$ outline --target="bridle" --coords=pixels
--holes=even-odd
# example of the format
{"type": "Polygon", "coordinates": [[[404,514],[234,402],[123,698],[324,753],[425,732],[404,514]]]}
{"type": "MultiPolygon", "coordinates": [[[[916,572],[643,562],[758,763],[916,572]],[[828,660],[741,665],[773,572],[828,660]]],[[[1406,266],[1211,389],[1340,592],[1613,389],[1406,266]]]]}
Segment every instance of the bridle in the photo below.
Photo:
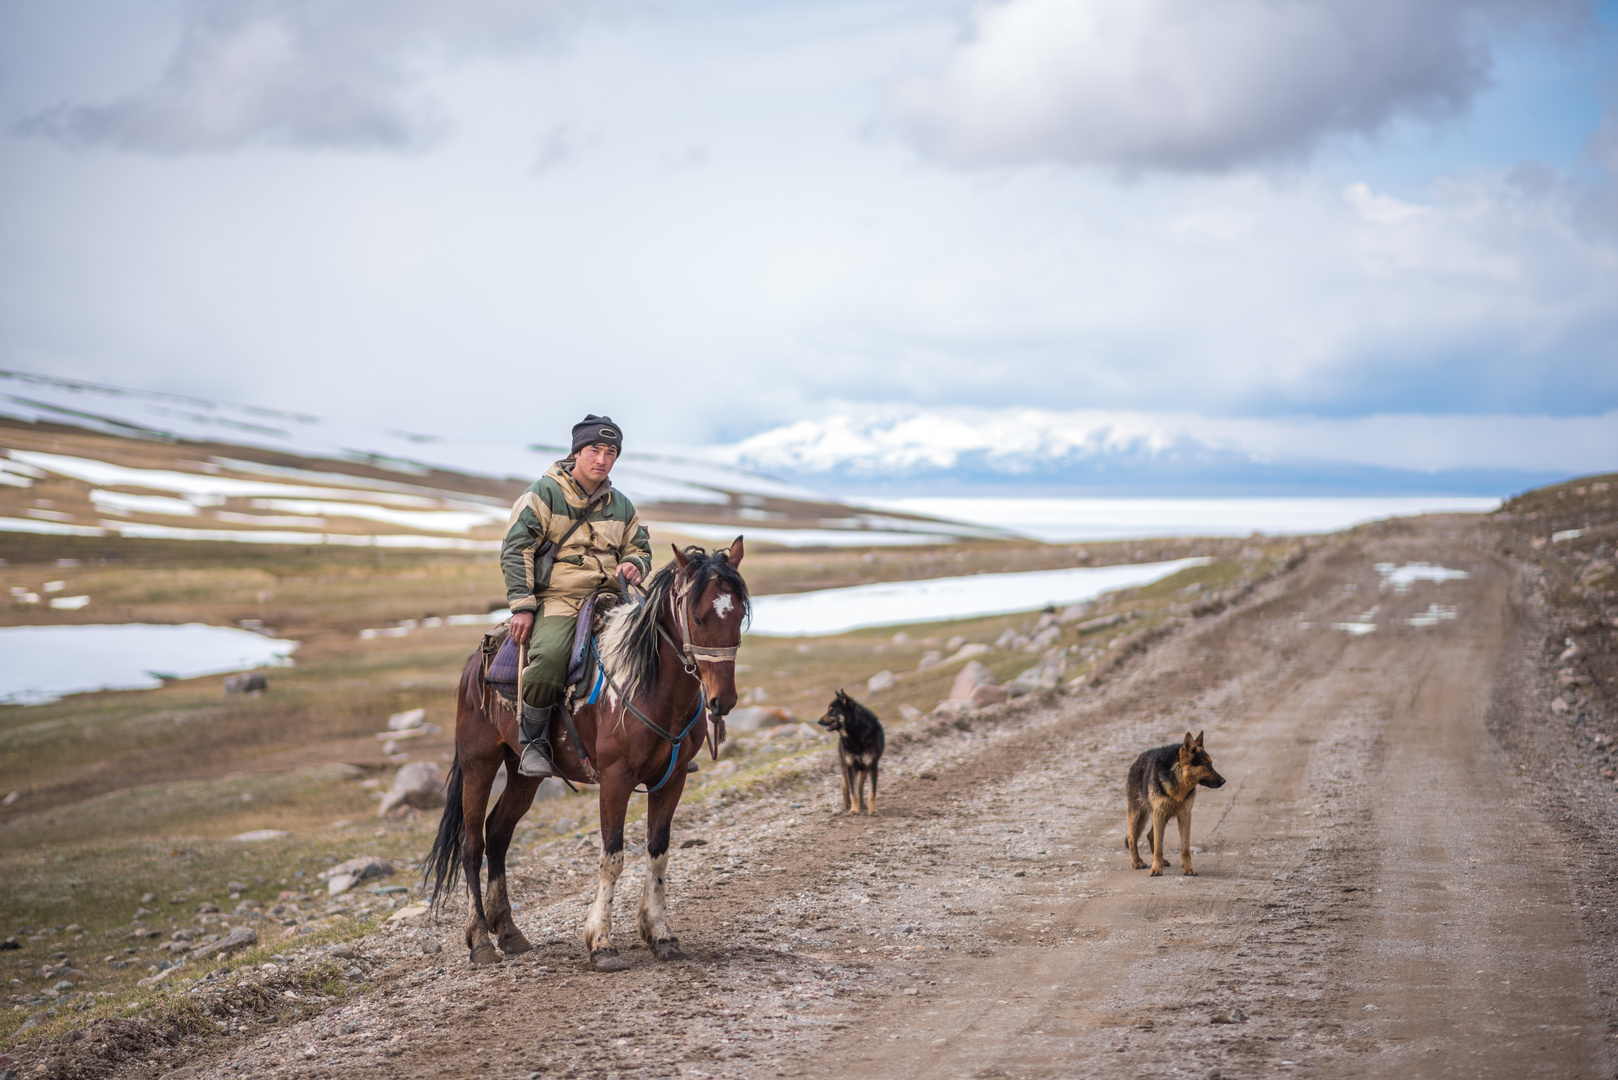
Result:
{"type": "MultiPolygon", "coordinates": [[[[673,591],[670,599],[672,616],[682,639],[678,643],[664,630],[660,622],[656,624],[658,633],[676,650],[688,675],[697,676],[697,662],[719,663],[728,662],[734,663],[740,646],[722,647],[697,646],[692,640],[690,607],[695,583],[688,579],[673,591]]],[[[725,553],[721,552],[716,557],[725,558],[725,553]]]]}

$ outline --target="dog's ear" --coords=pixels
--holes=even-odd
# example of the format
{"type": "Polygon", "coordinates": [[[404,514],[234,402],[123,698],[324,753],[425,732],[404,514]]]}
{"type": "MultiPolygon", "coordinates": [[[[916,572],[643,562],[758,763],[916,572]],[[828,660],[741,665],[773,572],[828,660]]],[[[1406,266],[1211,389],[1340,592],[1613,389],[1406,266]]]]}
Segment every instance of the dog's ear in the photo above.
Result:
{"type": "Polygon", "coordinates": [[[1196,737],[1195,742],[1196,748],[1201,749],[1204,743],[1204,733],[1200,730],[1196,737]]]}
{"type": "Polygon", "coordinates": [[[1194,743],[1193,738],[1190,732],[1186,732],[1182,748],[1186,751],[1190,751],[1194,749],[1194,743]]]}

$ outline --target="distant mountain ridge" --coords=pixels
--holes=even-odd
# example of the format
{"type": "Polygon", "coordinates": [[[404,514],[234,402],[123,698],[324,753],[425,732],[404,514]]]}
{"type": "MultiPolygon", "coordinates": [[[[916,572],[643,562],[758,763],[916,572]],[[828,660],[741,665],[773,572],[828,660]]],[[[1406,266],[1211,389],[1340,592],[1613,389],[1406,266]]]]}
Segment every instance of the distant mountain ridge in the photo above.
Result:
{"type": "Polygon", "coordinates": [[[860,418],[843,415],[785,425],[709,452],[718,461],[818,487],[858,494],[976,494],[1148,496],[1418,494],[1501,495],[1564,479],[1561,471],[1488,468],[1409,469],[1321,460],[1277,460],[1246,450],[1230,440],[1207,439],[1151,418],[1055,413],[1027,410],[965,416],[917,411],[860,418]]]}
{"type": "MultiPolygon", "coordinates": [[[[504,535],[512,501],[563,452],[556,448],[490,441],[475,442],[332,423],[315,416],[0,370],[0,533],[260,543],[315,544],[492,551],[504,535]]],[[[618,462],[612,481],[634,499],[643,519],[659,536],[686,542],[728,542],[741,532],[757,543],[791,546],[888,546],[1006,538],[1002,530],[894,510],[866,509],[751,470],[696,456],[630,452],[618,462]]]]}

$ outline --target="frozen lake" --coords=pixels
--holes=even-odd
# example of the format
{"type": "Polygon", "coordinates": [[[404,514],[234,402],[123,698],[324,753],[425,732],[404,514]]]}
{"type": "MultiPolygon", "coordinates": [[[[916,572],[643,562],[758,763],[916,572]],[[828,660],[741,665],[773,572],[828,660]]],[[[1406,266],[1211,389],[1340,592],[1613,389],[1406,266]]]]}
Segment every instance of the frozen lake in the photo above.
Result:
{"type": "Polygon", "coordinates": [[[858,501],[874,507],[1002,528],[1047,542],[1060,543],[1176,536],[1246,536],[1256,531],[1271,535],[1329,533],[1383,518],[1436,513],[1488,513],[1501,503],[1496,497],[1418,496],[1379,497],[1151,498],[1020,498],[926,497],[858,501]]]}
{"type": "Polygon", "coordinates": [[[1093,599],[1103,593],[1158,581],[1188,567],[1206,564],[1209,559],[1193,558],[1165,562],[980,575],[872,584],[795,594],[754,597],[750,633],[771,636],[814,636],[840,633],[859,628],[940,621],[1034,610],[1050,605],[1063,606],[1093,599]]]}
{"type": "Polygon", "coordinates": [[[300,642],[269,638],[240,629],[193,623],[180,625],[137,624],[0,627],[0,704],[29,705],[51,702],[67,694],[103,690],[146,689],[162,686],[162,677],[187,678],[292,664],[290,656],[300,642]]]}

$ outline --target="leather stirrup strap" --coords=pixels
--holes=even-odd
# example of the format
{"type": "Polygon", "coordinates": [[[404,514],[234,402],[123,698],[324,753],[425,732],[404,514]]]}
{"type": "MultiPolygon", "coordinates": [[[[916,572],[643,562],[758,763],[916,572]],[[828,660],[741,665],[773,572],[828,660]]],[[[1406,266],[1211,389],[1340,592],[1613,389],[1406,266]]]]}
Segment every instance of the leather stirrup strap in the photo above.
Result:
{"type": "Polygon", "coordinates": [[[599,774],[591,762],[583,741],[578,731],[571,713],[564,704],[556,707],[560,710],[565,732],[573,746],[582,766],[588,781],[592,783],[599,783],[599,774]]]}

